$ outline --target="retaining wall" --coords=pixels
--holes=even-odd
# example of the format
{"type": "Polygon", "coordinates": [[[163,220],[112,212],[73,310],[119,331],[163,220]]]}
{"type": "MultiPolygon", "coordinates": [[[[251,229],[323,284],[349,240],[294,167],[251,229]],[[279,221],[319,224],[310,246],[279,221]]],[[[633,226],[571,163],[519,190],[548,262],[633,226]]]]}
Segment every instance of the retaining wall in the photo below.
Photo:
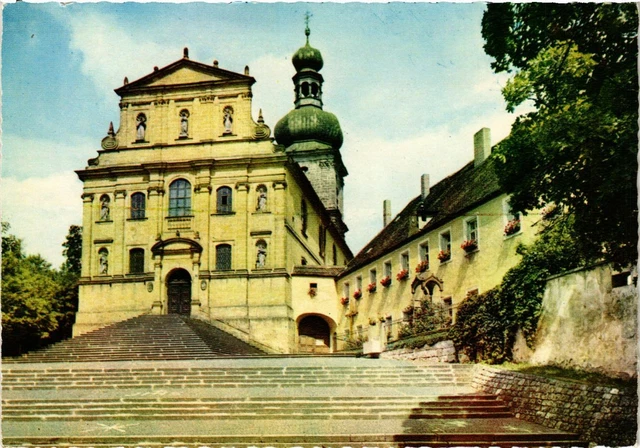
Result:
{"type": "Polygon", "coordinates": [[[454,345],[452,341],[441,341],[431,346],[425,345],[424,347],[416,349],[411,349],[407,348],[388,351],[380,353],[380,358],[410,360],[418,360],[430,362],[452,363],[456,361],[456,353],[454,345]]]}
{"type": "Polygon", "coordinates": [[[473,385],[477,390],[497,395],[509,405],[516,417],[548,427],[579,434],[583,440],[606,446],[630,446],[636,444],[638,398],[635,390],[622,390],[610,387],[588,385],[575,382],[552,379],[478,365],[473,380],[473,385]]]}

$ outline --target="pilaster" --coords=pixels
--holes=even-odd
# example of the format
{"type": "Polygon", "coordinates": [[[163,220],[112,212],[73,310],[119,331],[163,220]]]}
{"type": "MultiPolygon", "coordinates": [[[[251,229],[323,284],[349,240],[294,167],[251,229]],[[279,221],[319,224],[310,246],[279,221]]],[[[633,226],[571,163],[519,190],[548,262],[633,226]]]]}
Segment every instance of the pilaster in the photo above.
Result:
{"type": "Polygon", "coordinates": [[[236,242],[236,254],[245,254],[235,262],[232,256],[232,263],[236,266],[231,266],[237,269],[243,269],[241,270],[251,269],[255,266],[252,261],[255,256],[250,239],[249,221],[249,204],[248,199],[250,187],[249,183],[245,182],[238,182],[235,187],[236,191],[236,215],[238,222],[238,227],[245,230],[244,234],[236,242]]]}
{"type": "Polygon", "coordinates": [[[285,216],[287,208],[286,203],[286,195],[287,183],[284,181],[274,181],[272,186],[274,199],[273,209],[274,217],[274,225],[271,243],[272,247],[270,251],[273,255],[273,262],[272,266],[275,268],[284,268],[288,267],[286,254],[287,252],[285,226],[285,216]]]}
{"type": "Polygon", "coordinates": [[[127,194],[125,190],[115,190],[114,197],[113,217],[115,234],[113,237],[114,241],[114,250],[113,250],[115,257],[113,274],[118,275],[124,275],[126,271],[127,258],[125,252],[126,252],[125,237],[126,205],[126,198],[127,194]]]}
{"type": "Polygon", "coordinates": [[[92,255],[94,251],[93,248],[93,236],[92,238],[94,217],[93,208],[94,194],[86,193],[82,194],[83,206],[83,221],[82,244],[83,249],[81,263],[82,263],[81,270],[81,277],[90,277],[92,272],[92,255]]]}

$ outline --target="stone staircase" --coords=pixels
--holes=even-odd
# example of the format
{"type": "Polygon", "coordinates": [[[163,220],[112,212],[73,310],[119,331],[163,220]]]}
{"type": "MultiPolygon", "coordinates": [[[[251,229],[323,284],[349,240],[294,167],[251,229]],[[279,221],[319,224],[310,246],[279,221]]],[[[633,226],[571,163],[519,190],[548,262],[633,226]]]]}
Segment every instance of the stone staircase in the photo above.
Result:
{"type": "Polygon", "coordinates": [[[227,356],[244,356],[265,355],[262,351],[212,326],[173,314],[167,315],[143,315],[108,326],[53,345],[42,350],[36,351],[17,358],[3,358],[4,363],[26,362],[31,363],[112,361],[133,360],[178,360],[211,359],[227,356]]]}
{"type": "Polygon", "coordinates": [[[587,446],[573,435],[515,419],[505,404],[494,396],[476,392],[471,386],[473,365],[416,365],[400,361],[346,358],[254,358],[177,361],[141,361],[62,364],[13,364],[3,366],[3,446],[76,447],[132,446],[229,447],[337,447],[486,446],[587,446]]]}

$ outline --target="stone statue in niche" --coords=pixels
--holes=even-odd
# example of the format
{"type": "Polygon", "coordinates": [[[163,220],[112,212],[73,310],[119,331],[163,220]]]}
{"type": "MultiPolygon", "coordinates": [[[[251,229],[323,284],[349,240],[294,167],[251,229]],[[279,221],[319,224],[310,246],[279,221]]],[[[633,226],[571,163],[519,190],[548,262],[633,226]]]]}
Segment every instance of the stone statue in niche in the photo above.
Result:
{"type": "Polygon", "coordinates": [[[144,141],[145,137],[146,125],[146,117],[144,114],[140,114],[137,116],[136,123],[136,140],[139,141],[144,141]]]}
{"type": "Polygon", "coordinates": [[[224,117],[223,121],[225,130],[224,129],[224,133],[228,134],[232,133],[233,123],[233,110],[232,108],[228,106],[229,107],[225,107],[224,112],[223,110],[224,117]]]}
{"type": "Polygon", "coordinates": [[[110,201],[108,196],[103,196],[101,199],[100,220],[104,221],[108,221],[110,218],[110,210],[109,205],[110,201]]]}
{"type": "Polygon", "coordinates": [[[262,241],[257,244],[257,255],[256,266],[257,268],[261,268],[265,267],[266,263],[266,256],[267,254],[266,249],[266,245],[267,244],[262,241]]]}
{"type": "Polygon", "coordinates": [[[266,187],[262,186],[259,186],[257,190],[258,195],[256,211],[266,211],[267,205],[267,194],[266,187]]]}
{"type": "Polygon", "coordinates": [[[188,137],[188,121],[189,115],[188,111],[184,110],[180,113],[181,122],[180,137],[185,138],[183,137],[188,137]]]}
{"type": "Polygon", "coordinates": [[[105,249],[99,252],[99,273],[104,275],[108,274],[108,251],[105,249]]]}

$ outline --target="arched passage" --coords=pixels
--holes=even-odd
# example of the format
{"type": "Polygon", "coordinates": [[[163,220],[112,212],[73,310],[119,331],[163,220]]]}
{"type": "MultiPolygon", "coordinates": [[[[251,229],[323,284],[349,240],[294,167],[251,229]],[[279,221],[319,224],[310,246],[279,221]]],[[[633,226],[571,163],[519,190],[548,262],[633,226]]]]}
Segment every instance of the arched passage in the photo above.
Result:
{"type": "Polygon", "coordinates": [[[329,323],[322,317],[318,315],[308,315],[299,320],[298,325],[298,352],[303,353],[329,353],[331,345],[330,340],[331,328],[329,323]]]}
{"type": "Polygon", "coordinates": [[[167,277],[168,313],[173,314],[189,315],[191,310],[191,276],[185,269],[174,269],[167,277]]]}

